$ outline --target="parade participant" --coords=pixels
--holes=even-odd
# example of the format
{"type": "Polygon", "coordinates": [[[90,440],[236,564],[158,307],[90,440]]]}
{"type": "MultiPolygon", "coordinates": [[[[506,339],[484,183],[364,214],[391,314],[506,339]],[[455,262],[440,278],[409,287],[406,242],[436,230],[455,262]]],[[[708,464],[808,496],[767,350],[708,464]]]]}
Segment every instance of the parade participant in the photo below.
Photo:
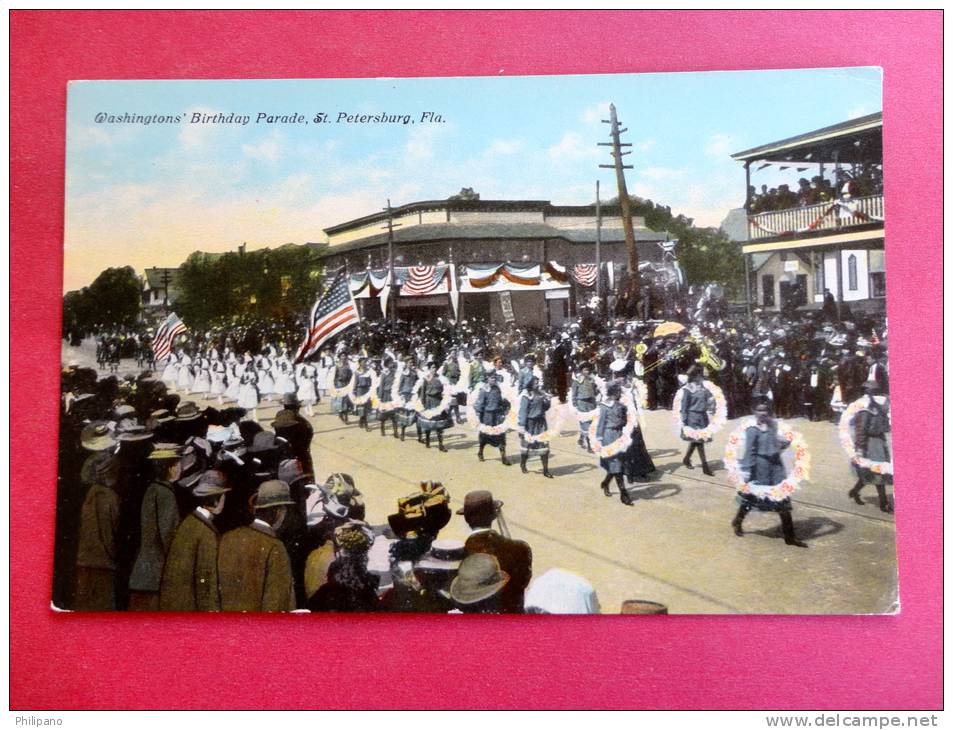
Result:
{"type": "Polygon", "coordinates": [[[706,460],[703,440],[687,438],[684,434],[684,427],[695,429],[705,429],[709,424],[710,414],[714,413],[715,405],[714,398],[704,385],[704,377],[701,368],[693,367],[688,374],[689,382],[682,388],[683,392],[681,404],[681,419],[683,427],[682,439],[690,442],[682,462],[686,468],[692,469],[691,456],[697,450],[702,466],[702,470],[705,475],[714,476],[706,460]]]}
{"type": "Polygon", "coordinates": [[[331,354],[326,350],[322,349],[319,353],[317,368],[317,390],[319,397],[326,397],[330,382],[329,377],[331,372],[334,367],[335,361],[331,354]]]}
{"type": "Polygon", "coordinates": [[[294,372],[286,357],[282,357],[275,361],[274,369],[276,373],[275,380],[275,394],[280,397],[287,395],[297,395],[298,386],[296,382],[294,372]]]}
{"type": "Polygon", "coordinates": [[[400,440],[404,442],[406,429],[409,425],[416,424],[418,442],[422,441],[422,435],[416,412],[411,406],[415,389],[418,379],[412,356],[408,355],[404,357],[403,367],[398,382],[398,392],[402,406],[397,410],[396,419],[400,429],[400,440]]]}
{"type": "Polygon", "coordinates": [[[194,367],[195,371],[195,377],[192,388],[192,393],[204,395],[211,391],[211,374],[210,370],[211,364],[207,357],[202,356],[198,356],[195,361],[194,367]]]}
{"type": "Polygon", "coordinates": [[[399,399],[397,392],[398,383],[394,360],[390,357],[386,357],[383,362],[383,368],[379,378],[376,390],[376,394],[378,401],[378,417],[380,428],[380,435],[385,437],[385,426],[389,421],[392,426],[393,437],[398,439],[397,406],[399,399]]]}
{"type": "Polygon", "coordinates": [[[365,398],[364,402],[354,405],[354,410],[359,416],[358,426],[363,427],[366,431],[370,431],[369,420],[369,416],[371,409],[369,394],[372,384],[372,378],[371,373],[367,366],[367,357],[359,357],[357,366],[354,372],[354,384],[352,392],[355,401],[365,398]]]}
{"type": "Polygon", "coordinates": [[[218,357],[216,353],[211,362],[211,378],[210,395],[218,397],[218,403],[223,405],[226,391],[226,364],[218,357]]]}
{"type": "Polygon", "coordinates": [[[286,517],[288,510],[294,506],[287,483],[277,480],[268,480],[258,488],[255,500],[255,518],[250,525],[239,527],[226,533],[221,539],[218,554],[218,573],[222,611],[264,612],[293,611],[296,606],[291,564],[286,548],[277,535],[286,517]]]}
{"type": "Polygon", "coordinates": [[[496,356],[492,362],[492,370],[497,373],[499,382],[502,387],[512,387],[514,382],[513,375],[509,367],[505,364],[504,359],[500,356],[496,356]]]}
{"type": "Polygon", "coordinates": [[[241,377],[237,404],[251,414],[252,420],[257,421],[258,417],[257,409],[260,401],[260,395],[258,387],[258,376],[254,368],[246,367],[241,377]]]}
{"type": "Polygon", "coordinates": [[[159,591],[164,564],[180,520],[179,511],[173,485],[182,475],[182,446],[170,443],[156,443],[148,457],[155,466],[155,477],[146,489],[141,508],[140,544],[129,580],[129,611],[155,611],[159,609],[159,591]]]}
{"type": "Polygon", "coordinates": [[[485,381],[485,368],[481,357],[479,357],[481,350],[477,349],[472,354],[468,351],[465,351],[465,359],[469,364],[469,380],[470,388],[473,389],[485,381]]]}
{"type": "Polygon", "coordinates": [[[500,598],[500,610],[504,613],[523,613],[524,593],[532,577],[532,550],[526,542],[512,539],[499,533],[493,529],[493,522],[498,519],[503,503],[498,500],[494,500],[491,492],[484,490],[471,491],[465,496],[463,508],[457,511],[457,515],[462,515],[472,531],[465,543],[464,549],[468,556],[485,553],[493,556],[510,578],[500,598]]]}
{"type": "MultiPolygon", "coordinates": [[[[511,405],[503,396],[498,383],[498,376],[494,370],[487,374],[487,381],[479,387],[473,408],[479,422],[482,426],[493,427],[500,426],[504,421],[511,405]]],[[[500,449],[502,464],[506,466],[510,465],[506,455],[506,431],[498,434],[485,433],[481,430],[478,435],[479,442],[478,457],[479,461],[484,461],[484,448],[488,445],[500,449]]]]}
{"type": "Polygon", "coordinates": [[[656,468],[646,446],[638,414],[641,408],[639,391],[634,387],[630,390],[632,403],[637,415],[635,425],[630,434],[631,442],[624,455],[624,470],[627,480],[630,485],[637,480],[647,479],[650,474],[656,472],[656,468]]]}
{"type": "Polygon", "coordinates": [[[214,524],[214,519],[224,508],[226,493],[230,491],[221,472],[210,470],[202,473],[192,491],[192,495],[200,503],[182,522],[177,529],[164,565],[160,587],[159,606],[161,611],[220,611],[218,571],[217,565],[219,544],[219,533],[214,524]]]}
{"type": "MultiPolygon", "coordinates": [[[[854,433],[854,448],[858,456],[872,462],[891,462],[891,456],[885,435],[890,431],[889,403],[886,396],[882,395],[879,383],[874,380],[865,382],[866,402],[863,408],[854,417],[853,423],[854,433]]],[[[865,504],[859,494],[866,484],[871,483],[875,486],[878,496],[879,507],[882,512],[889,513],[893,511],[887,496],[886,487],[891,480],[891,475],[882,473],[876,473],[868,467],[855,463],[854,467],[858,477],[857,482],[848,494],[859,505],[865,504]]]]}
{"type": "MultiPolygon", "coordinates": [[[[777,428],[777,422],[771,415],[771,408],[764,403],[756,406],[754,412],[757,422],[745,430],[745,454],[740,464],[743,481],[761,485],[779,485],[788,475],[781,458],[781,452],[789,446],[790,442],[780,437],[777,428]]],[[[738,511],[731,524],[737,536],[743,537],[742,523],[745,517],[752,509],[777,512],[781,521],[785,544],[806,548],[808,545],[796,537],[791,513],[792,505],[789,497],[781,500],[774,500],[739,491],[738,496],[740,504],[738,511]]]]}
{"type": "Polygon", "coordinates": [[[536,359],[534,355],[529,354],[524,357],[522,366],[519,370],[516,381],[516,389],[518,393],[522,393],[527,387],[530,381],[535,377],[535,369],[536,359]]]}
{"type": "Polygon", "coordinates": [[[305,407],[307,416],[314,416],[313,405],[320,401],[320,397],[318,393],[318,370],[312,363],[304,362],[299,365],[297,370],[296,377],[298,385],[296,393],[297,398],[305,407]]]}
{"type": "MultiPolygon", "coordinates": [[[[620,402],[622,388],[618,383],[612,383],[607,387],[606,396],[606,401],[600,405],[596,435],[600,445],[610,444],[622,436],[628,420],[627,406],[620,402]]],[[[606,497],[611,497],[610,482],[614,479],[620,491],[620,499],[623,504],[629,505],[633,504],[625,488],[623,479],[624,471],[624,452],[600,458],[600,465],[607,473],[600,485],[606,497]]]]}
{"type": "Polygon", "coordinates": [[[76,583],[74,609],[84,611],[104,611],[117,609],[116,578],[118,551],[118,535],[120,516],[120,498],[115,490],[119,479],[119,459],[109,451],[99,451],[83,464],[83,470],[90,485],[81,508],[79,528],[79,542],[76,563],[76,583]]]}
{"type": "Polygon", "coordinates": [[[437,367],[435,362],[431,361],[427,363],[427,370],[417,390],[417,395],[423,410],[418,410],[418,424],[424,436],[426,448],[430,448],[431,442],[431,434],[435,432],[437,436],[439,451],[447,452],[443,442],[443,431],[451,426],[449,416],[446,410],[439,410],[444,402],[445,396],[449,395],[446,391],[448,387],[437,374],[437,367]]]}
{"type": "Polygon", "coordinates": [[[510,576],[501,569],[499,562],[493,555],[478,553],[467,556],[461,563],[457,575],[451,583],[449,594],[459,612],[477,614],[505,612],[502,607],[502,594],[511,581],[510,576]]]}
{"type": "Polygon", "coordinates": [[[179,361],[178,365],[176,386],[178,390],[184,393],[190,393],[193,384],[192,359],[187,351],[180,351],[179,361]]]}
{"type": "MultiPolygon", "coordinates": [[[[329,377],[329,382],[335,389],[342,390],[348,389],[351,384],[353,377],[353,373],[348,364],[346,356],[342,353],[338,357],[337,361],[329,377]]],[[[337,413],[340,420],[346,424],[349,422],[349,415],[351,408],[351,404],[347,394],[333,396],[331,400],[331,411],[337,413]]]]}
{"type": "Polygon", "coordinates": [[[518,420],[520,431],[520,438],[521,454],[520,465],[523,473],[527,473],[527,462],[530,455],[538,455],[541,460],[544,478],[554,478],[548,468],[550,450],[548,441],[533,440],[533,436],[547,432],[547,418],[546,414],[551,404],[551,398],[538,390],[539,380],[534,376],[527,381],[525,390],[521,393],[518,420]]]}
{"type": "Polygon", "coordinates": [[[256,371],[259,394],[261,399],[267,401],[275,392],[275,383],[272,371],[273,365],[272,361],[265,353],[257,358],[256,371]]]}
{"type": "MultiPolygon", "coordinates": [[[[447,357],[444,363],[438,371],[441,376],[446,379],[452,389],[456,390],[460,381],[462,374],[458,358],[457,348],[452,347],[448,350],[447,357]]],[[[460,414],[460,402],[459,395],[455,393],[450,404],[450,415],[454,423],[461,424],[463,420],[460,414]]]]}
{"type": "Polygon", "coordinates": [[[174,390],[176,386],[177,382],[179,363],[179,357],[177,353],[173,352],[169,355],[161,377],[162,381],[170,388],[174,390]]]}
{"type": "Polygon", "coordinates": [[[589,441],[588,431],[596,411],[597,401],[599,392],[597,383],[592,376],[592,369],[590,363],[582,363],[580,374],[573,378],[571,388],[571,402],[577,413],[579,420],[579,429],[578,446],[586,448],[588,453],[593,453],[589,441]]]}

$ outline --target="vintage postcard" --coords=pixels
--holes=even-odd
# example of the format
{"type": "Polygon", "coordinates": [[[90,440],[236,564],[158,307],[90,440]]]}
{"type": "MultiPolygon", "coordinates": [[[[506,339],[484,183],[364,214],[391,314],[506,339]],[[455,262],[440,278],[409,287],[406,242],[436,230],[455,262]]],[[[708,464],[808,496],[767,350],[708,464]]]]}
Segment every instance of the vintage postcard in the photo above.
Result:
{"type": "Polygon", "coordinates": [[[626,614],[667,613],[876,614],[900,611],[894,519],[880,68],[493,78],[72,82],[68,91],[61,420],[52,605],[70,611],[370,612],[626,614]]]}

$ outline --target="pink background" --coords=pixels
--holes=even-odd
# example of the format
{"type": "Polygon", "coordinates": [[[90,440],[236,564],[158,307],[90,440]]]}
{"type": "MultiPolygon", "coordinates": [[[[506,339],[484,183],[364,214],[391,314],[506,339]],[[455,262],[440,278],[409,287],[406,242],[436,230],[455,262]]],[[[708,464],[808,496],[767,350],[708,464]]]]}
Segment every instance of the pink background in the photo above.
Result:
{"type": "Polygon", "coordinates": [[[377,708],[414,707],[900,709],[941,707],[941,305],[942,15],[939,11],[781,12],[350,12],[19,12],[12,13],[12,248],[11,701],[12,708],[377,708]],[[526,617],[206,616],[56,615],[49,610],[53,540],[62,262],[66,83],[70,79],[348,77],[587,73],[854,66],[879,65],[885,69],[884,110],[889,307],[898,493],[897,502],[902,613],[894,617],[526,617]]]}

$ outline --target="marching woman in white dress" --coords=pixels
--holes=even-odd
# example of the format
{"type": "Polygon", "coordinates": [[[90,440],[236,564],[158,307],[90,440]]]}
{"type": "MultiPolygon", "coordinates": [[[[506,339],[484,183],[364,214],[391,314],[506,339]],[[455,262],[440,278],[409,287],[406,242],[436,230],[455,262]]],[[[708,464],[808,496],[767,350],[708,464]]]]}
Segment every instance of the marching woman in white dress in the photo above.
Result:
{"type": "Polygon", "coordinates": [[[282,396],[288,394],[296,394],[297,390],[297,384],[295,380],[293,371],[290,365],[286,359],[282,358],[276,361],[276,366],[277,374],[275,378],[275,391],[277,395],[282,396]]]}
{"type": "Polygon", "coordinates": [[[168,387],[174,390],[177,382],[177,378],[179,362],[178,356],[174,353],[170,353],[161,377],[162,381],[165,382],[168,387]]]}
{"type": "Polygon", "coordinates": [[[272,370],[272,362],[266,355],[262,355],[257,364],[257,378],[259,397],[266,400],[275,392],[275,385],[271,370],[272,370]]]}
{"type": "Polygon", "coordinates": [[[309,363],[303,363],[298,366],[297,373],[297,379],[298,385],[297,392],[297,396],[300,402],[305,406],[306,414],[313,417],[313,405],[320,400],[317,393],[317,382],[318,372],[316,367],[309,363]]]}
{"type": "Polygon", "coordinates": [[[258,421],[257,408],[259,404],[259,393],[257,385],[257,376],[255,370],[251,369],[247,369],[242,375],[238,398],[238,406],[252,413],[252,420],[258,421]]]}
{"type": "Polygon", "coordinates": [[[227,385],[224,396],[226,400],[238,402],[241,384],[241,379],[242,373],[238,370],[241,366],[237,362],[233,362],[228,366],[226,374],[227,385]]]}
{"type": "Polygon", "coordinates": [[[224,403],[224,396],[226,392],[225,375],[226,377],[226,368],[225,364],[221,359],[214,357],[211,367],[211,387],[210,392],[212,396],[217,396],[220,404],[224,403]]]}
{"type": "Polygon", "coordinates": [[[334,358],[325,350],[320,350],[317,368],[317,393],[319,397],[326,396],[329,385],[329,375],[331,370],[334,365],[334,358]]]}
{"type": "Polygon", "coordinates": [[[210,361],[205,357],[197,357],[195,361],[195,378],[193,382],[192,392],[198,394],[206,394],[210,392],[211,388],[210,361]]]}
{"type": "Polygon", "coordinates": [[[182,351],[180,355],[179,364],[179,368],[177,376],[177,390],[187,393],[191,391],[193,383],[192,363],[192,359],[187,352],[182,351]]]}

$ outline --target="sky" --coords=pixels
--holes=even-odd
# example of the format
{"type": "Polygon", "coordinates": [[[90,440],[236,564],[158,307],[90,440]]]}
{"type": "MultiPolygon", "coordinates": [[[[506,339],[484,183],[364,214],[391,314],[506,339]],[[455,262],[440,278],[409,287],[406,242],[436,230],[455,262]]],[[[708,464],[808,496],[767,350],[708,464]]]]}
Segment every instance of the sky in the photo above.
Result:
{"type": "Polygon", "coordinates": [[[420,200],[444,199],[470,186],[485,199],[533,199],[568,205],[592,204],[598,179],[605,199],[616,195],[614,171],[597,167],[611,162],[607,149],[596,144],[608,140],[608,104],[614,102],[632,153],[626,157],[628,190],[695,219],[696,224],[716,226],[745,199],[743,166],[729,158],[732,153],[874,112],[882,109],[882,74],[878,68],[617,75],[400,79],[169,81],[72,81],[68,89],[64,292],[86,286],[108,266],[177,266],[194,250],[221,252],[246,243],[249,249],[327,240],[322,229],[384,208],[388,199],[396,206],[420,200]],[[412,123],[338,122],[340,115],[408,115],[412,123]],[[180,117],[178,122],[149,124],[110,121],[123,115],[180,117]],[[248,123],[192,123],[196,115],[248,115],[248,123]],[[307,124],[258,121],[259,115],[303,115],[307,124]]]}

